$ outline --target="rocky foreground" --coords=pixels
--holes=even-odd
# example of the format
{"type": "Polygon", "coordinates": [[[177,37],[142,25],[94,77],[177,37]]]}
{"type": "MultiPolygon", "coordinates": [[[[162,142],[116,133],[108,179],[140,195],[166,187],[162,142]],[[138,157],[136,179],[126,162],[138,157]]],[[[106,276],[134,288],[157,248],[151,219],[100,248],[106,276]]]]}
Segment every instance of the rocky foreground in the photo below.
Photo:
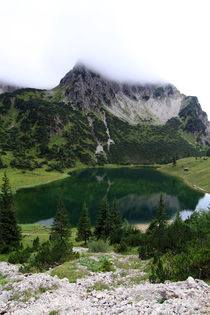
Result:
{"type": "Polygon", "coordinates": [[[128,314],[161,315],[184,314],[192,315],[199,314],[210,314],[210,288],[206,283],[200,280],[196,280],[190,277],[185,281],[173,283],[168,281],[163,284],[152,284],[147,281],[141,281],[138,285],[129,281],[141,273],[140,270],[127,270],[126,275],[122,274],[122,270],[118,268],[115,272],[106,272],[88,273],[83,279],[78,279],[76,283],[71,283],[65,278],[61,280],[56,276],[52,277],[49,273],[31,274],[21,274],[16,266],[1,261],[0,266],[1,281],[0,292],[0,314],[29,315],[29,314],[38,315],[46,314],[50,315],[79,314],[128,314]],[[108,289],[102,290],[93,289],[96,283],[104,283],[108,289]],[[124,281],[119,280],[124,276],[124,281]]]}

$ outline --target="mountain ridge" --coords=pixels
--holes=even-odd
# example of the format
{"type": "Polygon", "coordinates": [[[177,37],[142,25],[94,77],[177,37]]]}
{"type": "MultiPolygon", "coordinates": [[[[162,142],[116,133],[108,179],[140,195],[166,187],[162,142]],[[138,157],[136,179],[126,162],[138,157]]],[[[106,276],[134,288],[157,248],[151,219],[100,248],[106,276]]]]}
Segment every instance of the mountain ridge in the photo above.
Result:
{"type": "MultiPolygon", "coordinates": [[[[80,109],[91,109],[95,110],[95,104],[104,106],[115,115],[127,121],[131,124],[137,124],[141,122],[155,124],[164,124],[170,119],[174,117],[178,117],[181,110],[186,106],[186,99],[190,98],[179,92],[176,87],[169,83],[153,83],[136,84],[123,82],[119,82],[108,79],[101,74],[95,71],[95,72],[80,62],[61,79],[60,83],[60,87],[66,89],[65,94],[66,98],[73,99],[80,109]]],[[[200,107],[199,112],[200,116],[205,119],[205,124],[209,123],[207,117],[200,107]]]]}
{"type": "Polygon", "coordinates": [[[60,88],[66,87],[65,96],[70,99],[73,99],[81,109],[95,109],[93,105],[98,104],[106,107],[109,111],[132,124],[136,124],[140,122],[147,122],[155,124],[161,124],[166,123],[168,119],[178,115],[184,95],[182,95],[172,84],[132,84],[113,81],[106,78],[102,75],[89,69],[84,65],[80,63],[73,68],[70,72],[68,72],[60,82],[60,88]],[[177,101],[179,102],[177,107],[177,101]]]}
{"type": "Polygon", "coordinates": [[[90,165],[109,163],[127,164],[134,163],[166,163],[171,161],[175,158],[199,155],[200,150],[206,150],[209,145],[209,124],[206,113],[202,110],[197,98],[183,95],[173,86],[169,84],[163,86],[155,85],[131,85],[111,81],[81,65],[77,65],[65,75],[58,86],[50,90],[42,90],[29,88],[21,89],[6,93],[0,95],[0,147],[2,152],[10,152],[11,158],[9,165],[16,168],[37,168],[42,163],[46,164],[48,170],[56,169],[60,170],[77,165],[77,161],[90,165]],[[160,111],[155,116],[155,109],[160,111]]]}

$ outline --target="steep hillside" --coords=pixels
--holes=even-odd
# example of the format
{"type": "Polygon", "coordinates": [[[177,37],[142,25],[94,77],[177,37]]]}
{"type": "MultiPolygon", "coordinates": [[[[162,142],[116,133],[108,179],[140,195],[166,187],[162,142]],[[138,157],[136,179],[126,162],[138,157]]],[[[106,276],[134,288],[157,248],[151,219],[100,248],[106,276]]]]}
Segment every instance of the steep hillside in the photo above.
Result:
{"type": "Polygon", "coordinates": [[[21,89],[0,95],[0,145],[1,151],[0,168],[6,164],[16,168],[27,169],[32,169],[46,165],[47,170],[68,168],[76,165],[77,161],[90,165],[109,163],[163,163],[170,162],[174,158],[190,156],[198,154],[198,144],[208,143],[208,121],[198,102],[197,98],[184,96],[172,85],[159,86],[155,85],[131,85],[113,82],[105,78],[81,65],[77,65],[61,80],[60,85],[51,90],[21,89]]]}

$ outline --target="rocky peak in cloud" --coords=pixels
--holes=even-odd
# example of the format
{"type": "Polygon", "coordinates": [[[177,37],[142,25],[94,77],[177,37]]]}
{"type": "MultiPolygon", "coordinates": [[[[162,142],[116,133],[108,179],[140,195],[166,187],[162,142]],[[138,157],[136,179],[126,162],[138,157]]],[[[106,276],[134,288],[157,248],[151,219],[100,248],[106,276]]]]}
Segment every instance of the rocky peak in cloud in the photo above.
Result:
{"type": "Polygon", "coordinates": [[[0,94],[7,92],[12,92],[20,88],[20,87],[10,84],[4,82],[0,82],[0,94]]]}
{"type": "Polygon", "coordinates": [[[171,84],[145,84],[137,83],[135,84],[118,82],[108,79],[103,75],[82,63],[80,62],[69,72],[64,77],[60,82],[60,87],[65,89],[65,98],[72,100],[81,109],[91,109],[96,110],[102,106],[106,108],[114,114],[132,124],[136,124],[140,122],[146,122],[156,124],[163,124],[169,119],[175,116],[178,116],[184,96],[171,84]]]}

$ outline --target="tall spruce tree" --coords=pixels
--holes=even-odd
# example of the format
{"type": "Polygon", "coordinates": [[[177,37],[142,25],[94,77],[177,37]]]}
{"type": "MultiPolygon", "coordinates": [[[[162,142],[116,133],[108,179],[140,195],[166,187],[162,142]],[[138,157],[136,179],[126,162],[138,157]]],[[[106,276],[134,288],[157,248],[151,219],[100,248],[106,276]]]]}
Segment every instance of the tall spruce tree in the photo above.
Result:
{"type": "Polygon", "coordinates": [[[78,224],[77,231],[77,239],[80,240],[84,241],[86,245],[88,239],[90,238],[91,234],[91,224],[90,219],[88,215],[88,210],[86,204],[87,203],[84,203],[81,216],[78,224]]]}
{"type": "Polygon", "coordinates": [[[113,229],[120,228],[121,228],[122,224],[122,221],[121,214],[118,207],[117,201],[116,198],[113,202],[111,212],[111,219],[112,227],[113,229]]]}
{"type": "Polygon", "coordinates": [[[0,169],[5,167],[4,166],[4,165],[2,161],[1,156],[0,157],[0,169]]]}
{"type": "Polygon", "coordinates": [[[14,204],[14,201],[9,182],[9,180],[5,172],[4,174],[2,188],[1,186],[0,199],[0,252],[2,253],[7,252],[11,250],[18,249],[20,245],[21,237],[21,229],[19,225],[18,227],[16,216],[14,204]]]}
{"type": "Polygon", "coordinates": [[[159,202],[157,210],[156,218],[151,222],[147,230],[147,233],[149,233],[156,230],[160,231],[161,230],[165,228],[167,223],[165,211],[165,205],[164,201],[163,194],[161,193],[159,202]]]}
{"type": "Polygon", "coordinates": [[[158,208],[157,211],[157,216],[156,218],[157,224],[159,228],[159,229],[163,229],[165,228],[167,223],[165,211],[165,205],[163,195],[161,192],[158,208]]]}
{"type": "Polygon", "coordinates": [[[59,201],[57,208],[57,212],[54,218],[53,225],[52,223],[51,230],[51,240],[64,240],[68,241],[68,240],[71,235],[71,228],[67,212],[62,201],[59,201]]]}
{"type": "Polygon", "coordinates": [[[125,231],[125,228],[123,228],[121,214],[118,207],[117,200],[115,199],[112,204],[111,212],[110,217],[111,215],[111,229],[109,237],[110,244],[113,244],[120,243],[121,240],[125,231]]]}
{"type": "Polygon", "coordinates": [[[98,240],[100,238],[106,239],[108,238],[111,231],[111,218],[109,208],[109,204],[107,198],[105,198],[102,203],[101,209],[99,214],[96,226],[94,232],[98,240]]]}

